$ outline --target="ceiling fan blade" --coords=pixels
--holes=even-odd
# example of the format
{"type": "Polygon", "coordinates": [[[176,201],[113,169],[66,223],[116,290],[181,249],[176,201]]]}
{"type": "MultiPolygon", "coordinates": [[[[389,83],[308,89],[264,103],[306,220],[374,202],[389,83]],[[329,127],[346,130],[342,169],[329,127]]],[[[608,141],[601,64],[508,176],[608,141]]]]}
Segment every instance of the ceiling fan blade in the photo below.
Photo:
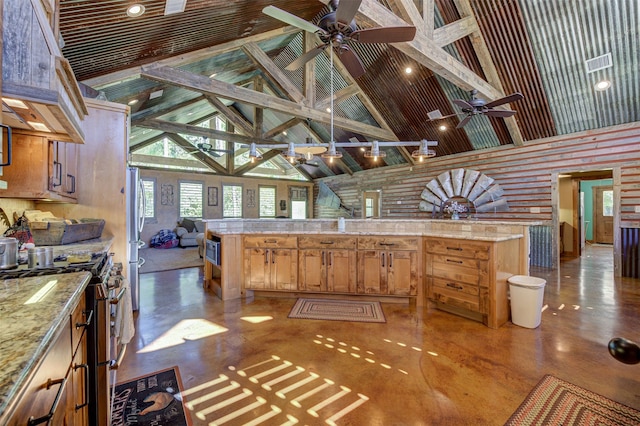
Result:
{"type": "Polygon", "coordinates": [[[508,117],[513,116],[516,112],[517,111],[510,110],[490,109],[489,110],[485,112],[485,115],[492,117],[508,117]]]}
{"type": "Polygon", "coordinates": [[[466,101],[465,101],[461,99],[455,99],[451,101],[459,107],[464,110],[473,110],[474,108],[473,106],[466,101]]]}
{"type": "Polygon", "coordinates": [[[286,70],[291,71],[297,70],[301,67],[307,62],[314,58],[319,54],[325,49],[326,49],[328,45],[320,45],[308,51],[302,55],[297,58],[285,67],[286,70]]]}
{"type": "Polygon", "coordinates": [[[297,16],[285,11],[274,6],[267,6],[261,11],[265,14],[281,21],[282,22],[312,33],[319,32],[317,31],[324,33],[325,31],[319,27],[310,22],[303,19],[297,16]]]}
{"type": "Polygon", "coordinates": [[[523,99],[523,95],[518,92],[514,93],[499,99],[493,101],[486,104],[485,105],[486,108],[491,108],[505,104],[521,100],[523,99]]]}
{"type": "Polygon", "coordinates": [[[344,24],[349,25],[354,18],[362,1],[363,0],[344,0],[339,3],[337,8],[335,17],[336,21],[344,24]]]}
{"type": "Polygon", "coordinates": [[[399,27],[383,27],[364,29],[355,31],[350,35],[350,39],[363,43],[387,43],[406,42],[414,39],[416,32],[416,28],[413,26],[401,26],[399,27]]]}
{"type": "Polygon", "coordinates": [[[468,115],[455,127],[458,129],[464,127],[473,117],[473,115],[468,115]]]}
{"type": "Polygon", "coordinates": [[[356,54],[347,46],[343,44],[337,51],[339,57],[341,61],[352,77],[356,79],[364,74],[365,72],[364,66],[356,54]]]}

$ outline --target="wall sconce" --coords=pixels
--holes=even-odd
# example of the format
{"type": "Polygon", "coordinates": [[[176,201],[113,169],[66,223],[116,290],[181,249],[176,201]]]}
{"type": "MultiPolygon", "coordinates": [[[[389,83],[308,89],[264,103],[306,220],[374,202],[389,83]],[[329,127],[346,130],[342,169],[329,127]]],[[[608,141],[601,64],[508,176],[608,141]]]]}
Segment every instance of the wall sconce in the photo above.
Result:
{"type": "Polygon", "coordinates": [[[380,150],[378,141],[373,141],[372,144],[371,149],[367,151],[365,151],[364,156],[366,158],[373,158],[374,161],[377,161],[378,158],[382,158],[386,157],[386,152],[380,150]]]}

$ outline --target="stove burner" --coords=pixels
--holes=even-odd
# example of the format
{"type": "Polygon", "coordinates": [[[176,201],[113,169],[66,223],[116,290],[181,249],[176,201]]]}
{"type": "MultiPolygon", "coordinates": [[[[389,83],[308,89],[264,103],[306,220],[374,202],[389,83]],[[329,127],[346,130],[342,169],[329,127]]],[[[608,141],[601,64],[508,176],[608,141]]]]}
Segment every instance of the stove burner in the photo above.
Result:
{"type": "Polygon", "coordinates": [[[107,260],[108,256],[107,252],[101,252],[97,253],[92,253],[90,262],[80,263],[68,263],[66,255],[57,256],[54,260],[54,265],[50,267],[36,268],[31,269],[27,268],[27,261],[19,262],[18,266],[11,269],[4,270],[0,270],[0,280],[5,279],[32,277],[37,276],[61,274],[66,273],[87,271],[91,272],[93,276],[98,276],[107,260]]]}

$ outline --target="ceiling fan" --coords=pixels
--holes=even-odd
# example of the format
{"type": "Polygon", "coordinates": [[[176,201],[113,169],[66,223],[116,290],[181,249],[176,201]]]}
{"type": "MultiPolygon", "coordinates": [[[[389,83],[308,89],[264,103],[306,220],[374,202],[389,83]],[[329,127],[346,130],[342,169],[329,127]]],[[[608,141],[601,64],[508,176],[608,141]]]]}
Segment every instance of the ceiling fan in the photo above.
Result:
{"type": "Polygon", "coordinates": [[[198,149],[188,152],[188,154],[191,154],[199,152],[205,153],[210,155],[214,157],[220,157],[223,155],[219,152],[226,153],[232,153],[232,150],[220,149],[214,148],[210,143],[206,142],[202,143],[197,143],[195,147],[198,149]]]}
{"type": "Polygon", "coordinates": [[[455,128],[463,128],[475,115],[486,115],[490,117],[509,117],[514,115],[517,111],[500,109],[493,109],[496,107],[523,99],[523,94],[516,92],[493,101],[489,102],[477,96],[478,90],[471,90],[471,98],[467,101],[460,99],[455,99],[451,101],[462,109],[462,113],[456,113],[432,119],[439,120],[450,117],[460,115],[466,115],[455,128]]]}
{"type": "Polygon", "coordinates": [[[263,9],[263,13],[285,23],[299,28],[306,31],[318,34],[322,44],[308,51],[289,64],[285,69],[290,70],[296,70],[315,57],[331,45],[353,78],[358,78],[365,72],[363,64],[348,43],[352,41],[363,43],[389,43],[404,42],[413,40],[417,29],[413,26],[385,27],[362,29],[358,30],[354,19],[362,0],[344,0],[340,2],[336,0],[331,0],[329,4],[331,11],[321,18],[316,25],[299,17],[274,6],[268,6],[263,9]]]}

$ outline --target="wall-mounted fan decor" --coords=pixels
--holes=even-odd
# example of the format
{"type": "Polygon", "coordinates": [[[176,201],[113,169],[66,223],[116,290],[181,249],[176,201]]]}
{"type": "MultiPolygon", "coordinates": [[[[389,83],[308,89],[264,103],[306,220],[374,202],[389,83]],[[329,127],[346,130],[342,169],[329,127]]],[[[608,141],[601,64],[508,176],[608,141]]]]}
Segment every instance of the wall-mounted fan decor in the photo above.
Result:
{"type": "Polygon", "coordinates": [[[523,99],[523,95],[518,92],[513,93],[502,98],[489,102],[481,98],[477,97],[478,90],[472,90],[470,100],[457,99],[451,100],[454,104],[462,109],[462,113],[457,113],[435,118],[432,120],[439,120],[459,115],[466,115],[455,128],[463,128],[475,115],[486,115],[490,117],[509,117],[514,115],[517,111],[500,109],[494,109],[496,107],[523,99]]]}
{"type": "Polygon", "coordinates": [[[494,180],[486,175],[474,170],[460,168],[442,173],[427,184],[421,195],[422,200],[419,204],[419,210],[425,212],[431,212],[433,216],[440,215],[442,206],[452,199],[464,199],[473,205],[474,212],[487,212],[508,210],[507,200],[503,196],[504,192],[499,184],[493,184],[494,180]]]}
{"type": "Polygon", "coordinates": [[[331,45],[353,78],[359,78],[365,71],[361,61],[351,48],[348,43],[352,41],[362,43],[390,43],[411,41],[415,37],[416,27],[410,26],[370,28],[358,30],[354,19],[362,0],[344,0],[340,2],[333,0],[328,3],[331,11],[320,19],[317,25],[274,6],[268,6],[263,9],[263,13],[288,24],[309,32],[318,34],[322,44],[308,51],[289,64],[285,69],[290,70],[298,69],[331,45]]]}

